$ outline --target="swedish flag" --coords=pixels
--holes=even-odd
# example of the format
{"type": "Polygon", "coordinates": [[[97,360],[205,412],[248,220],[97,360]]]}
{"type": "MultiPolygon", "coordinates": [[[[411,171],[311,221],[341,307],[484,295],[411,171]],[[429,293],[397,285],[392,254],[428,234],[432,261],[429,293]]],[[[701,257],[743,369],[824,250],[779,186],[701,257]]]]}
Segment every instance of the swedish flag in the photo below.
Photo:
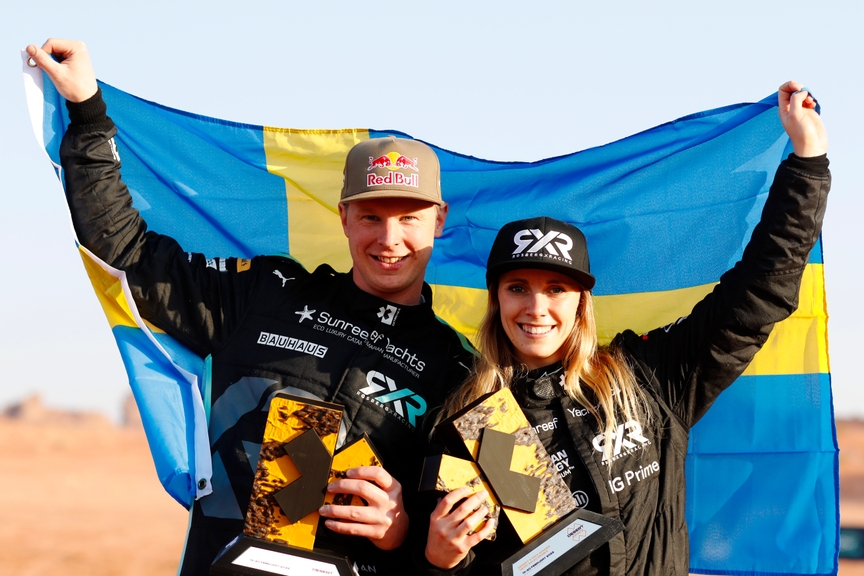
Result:
{"type": "MultiPolygon", "coordinates": [[[[598,326],[603,342],[627,327],[642,332],[683,317],[740,256],[758,219],[777,165],[791,151],[772,96],[756,103],[735,105],[694,114],[601,147],[535,162],[494,162],[434,147],[442,167],[442,188],[450,209],[444,236],[437,241],[426,279],[433,287],[437,314],[471,338],[485,306],[484,264],[497,229],[510,220],[545,214],[576,224],[588,237],[593,266],[598,326]]],[[[691,533],[691,572],[722,574],[836,574],[838,515],[837,445],[832,413],[821,244],[816,244],[805,273],[797,313],[778,325],[745,374],[720,399],[692,431],[687,474],[688,521],[691,533]]],[[[100,84],[118,133],[116,142],[134,202],[151,229],[175,237],[185,249],[215,256],[250,257],[259,254],[288,253],[311,270],[324,261],[345,272],[351,265],[336,208],[346,152],[359,140],[406,134],[365,129],[298,130],[237,124],[171,109],[100,84]]],[[[186,506],[209,490],[210,455],[206,424],[208,404],[205,362],[139,317],[121,275],[81,249],[84,262],[120,348],[141,413],[159,477],[168,492],[186,506]]],[[[30,70],[29,99],[37,135],[59,171],[59,144],[68,121],[63,100],[42,73],[30,70]]]]}

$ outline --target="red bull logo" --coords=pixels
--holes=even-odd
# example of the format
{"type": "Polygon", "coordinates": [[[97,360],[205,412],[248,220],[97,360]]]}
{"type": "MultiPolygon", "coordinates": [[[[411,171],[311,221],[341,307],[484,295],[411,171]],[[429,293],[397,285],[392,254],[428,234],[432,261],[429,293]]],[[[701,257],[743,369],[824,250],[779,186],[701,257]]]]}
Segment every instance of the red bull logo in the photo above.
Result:
{"type": "Polygon", "coordinates": [[[409,168],[415,171],[418,171],[417,162],[417,158],[411,159],[408,158],[403,155],[399,155],[395,163],[397,167],[404,168],[409,168]]]}
{"type": "Polygon", "coordinates": [[[373,173],[367,174],[367,186],[394,185],[406,186],[410,187],[419,188],[419,178],[418,174],[411,174],[407,175],[397,172],[391,172],[382,177],[373,173]]]}
{"type": "Polygon", "coordinates": [[[367,172],[377,168],[387,168],[388,170],[409,169],[419,172],[417,158],[411,159],[397,152],[390,152],[377,158],[369,157],[369,166],[367,172]]]}

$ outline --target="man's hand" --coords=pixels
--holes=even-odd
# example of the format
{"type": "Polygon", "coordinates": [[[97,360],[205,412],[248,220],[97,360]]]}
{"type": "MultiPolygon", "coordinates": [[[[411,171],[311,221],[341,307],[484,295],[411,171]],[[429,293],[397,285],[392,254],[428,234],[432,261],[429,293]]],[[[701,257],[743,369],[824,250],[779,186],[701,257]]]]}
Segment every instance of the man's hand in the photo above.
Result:
{"type": "Polygon", "coordinates": [[[319,509],[321,516],[329,519],[324,523],[332,532],[369,538],[381,550],[391,550],[400,546],[407,536],[409,520],[403,505],[401,484],[383,468],[371,466],[363,466],[350,469],[346,472],[347,478],[334,481],[328,485],[327,491],[331,493],[353,494],[368,502],[368,506],[347,506],[325,505],[319,509]]]}
{"type": "Polygon", "coordinates": [[[430,523],[425,554],[428,561],[439,568],[449,569],[454,567],[465,558],[471,548],[487,537],[495,527],[496,521],[487,517],[490,511],[483,504],[488,494],[484,491],[472,494],[470,489],[464,487],[452,491],[442,498],[430,517],[430,523]],[[483,527],[475,532],[474,528],[482,523],[483,527]],[[463,499],[462,503],[456,506],[463,499]]]}
{"type": "Polygon", "coordinates": [[[792,143],[795,154],[800,157],[814,157],[827,153],[827,134],[820,116],[815,112],[816,102],[806,90],[802,91],[803,85],[793,81],[788,81],[778,89],[778,107],[781,122],[792,143]]]}
{"type": "Polygon", "coordinates": [[[40,49],[33,44],[27,47],[26,51],[35,64],[45,72],[53,82],[61,96],[67,100],[76,103],[86,100],[95,94],[98,88],[95,75],[86,46],[83,42],[77,41],[51,38],[47,40],[40,49]],[[56,57],[58,61],[53,60],[52,55],[56,57]]]}

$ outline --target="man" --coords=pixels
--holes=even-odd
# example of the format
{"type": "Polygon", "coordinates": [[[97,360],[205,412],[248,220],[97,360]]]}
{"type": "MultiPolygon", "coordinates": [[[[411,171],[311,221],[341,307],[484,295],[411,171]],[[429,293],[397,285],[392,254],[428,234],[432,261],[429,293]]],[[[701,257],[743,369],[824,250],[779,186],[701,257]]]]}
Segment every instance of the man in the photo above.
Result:
{"type": "Polygon", "coordinates": [[[359,495],[369,506],[322,506],[323,525],[315,545],[347,553],[358,565],[383,575],[395,560],[380,551],[397,550],[406,538],[409,523],[401,487],[413,494],[419,473],[427,416],[449,389],[463,381],[472,354],[460,336],[433,316],[430,289],[423,280],[435,237],[440,237],[448,210],[441,197],[438,159],[428,145],[405,139],[374,139],[359,143],[348,154],[339,212],[354,266],[349,274],[338,274],[325,264],[310,274],[293,260],[281,257],[215,258],[184,252],[174,239],[148,231],[120,177],[120,160],[112,138],[117,131],[107,113],[84,43],[50,38],[41,48],[28,46],[28,55],[46,72],[67,102],[71,122],[61,147],[67,197],[79,241],[99,257],[125,273],[141,315],[210,361],[210,437],[213,460],[213,493],[195,502],[180,574],[206,574],[216,554],[242,530],[270,400],[280,390],[316,397],[345,406],[340,445],[367,433],[381,455],[385,469],[364,466],[350,470],[347,478],[330,484],[327,491],[359,495]],[[305,341],[305,346],[288,348],[283,343],[305,341]]]}

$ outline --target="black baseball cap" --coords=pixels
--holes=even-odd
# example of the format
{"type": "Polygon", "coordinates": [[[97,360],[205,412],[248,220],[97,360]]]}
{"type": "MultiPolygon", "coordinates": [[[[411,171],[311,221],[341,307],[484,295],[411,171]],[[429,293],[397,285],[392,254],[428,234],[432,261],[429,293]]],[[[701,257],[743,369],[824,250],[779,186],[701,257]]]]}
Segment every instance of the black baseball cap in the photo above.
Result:
{"type": "Polygon", "coordinates": [[[486,280],[487,288],[491,286],[492,282],[506,272],[517,269],[534,268],[546,269],[565,274],[577,280],[587,291],[594,287],[596,280],[590,273],[590,265],[586,238],[578,228],[568,223],[544,216],[515,221],[504,225],[498,233],[492,247],[487,263],[486,280]]]}

